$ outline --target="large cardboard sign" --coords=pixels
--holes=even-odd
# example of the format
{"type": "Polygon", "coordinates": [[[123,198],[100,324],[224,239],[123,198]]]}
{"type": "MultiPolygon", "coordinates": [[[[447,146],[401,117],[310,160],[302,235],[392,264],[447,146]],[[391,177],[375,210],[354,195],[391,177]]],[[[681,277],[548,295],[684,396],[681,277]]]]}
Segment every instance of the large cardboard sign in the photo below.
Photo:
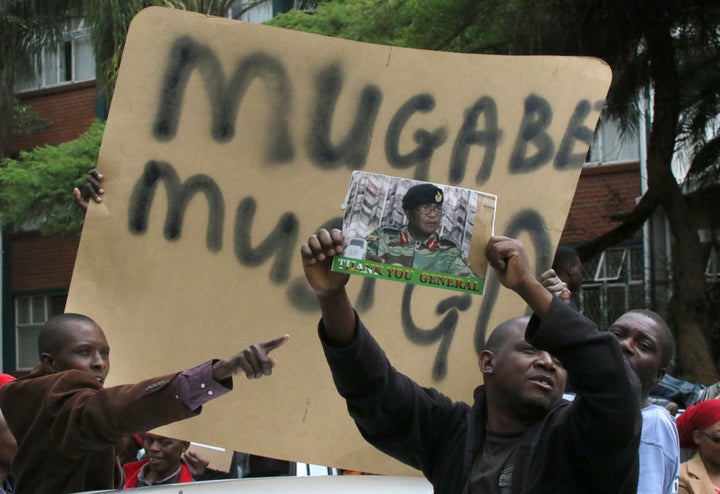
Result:
{"type": "MultiPolygon", "coordinates": [[[[359,43],[153,7],[138,14],[131,26],[99,159],[107,191],[102,205],[90,205],[66,310],[90,314],[105,330],[113,350],[109,386],[190,367],[207,359],[232,355],[251,343],[290,333],[291,341],[276,353],[279,365],[271,378],[250,381],[238,376],[233,393],[207,405],[199,417],[161,429],[161,433],[202,443],[273,457],[374,472],[409,472],[362,441],[334,388],[317,337],[318,306],[302,275],[298,247],[318,227],[342,224],[342,204],[353,169],[469,188],[498,195],[495,233],[519,237],[526,243],[538,273],[549,267],[612,74],[603,62],[584,58],[485,56],[431,52],[359,43]]],[[[458,400],[472,400],[472,389],[481,382],[475,358],[487,334],[499,322],[527,311],[519,297],[500,288],[491,271],[482,296],[398,283],[378,283],[354,276],[348,288],[359,314],[379,340],[396,367],[424,385],[436,387],[458,400]]]]}

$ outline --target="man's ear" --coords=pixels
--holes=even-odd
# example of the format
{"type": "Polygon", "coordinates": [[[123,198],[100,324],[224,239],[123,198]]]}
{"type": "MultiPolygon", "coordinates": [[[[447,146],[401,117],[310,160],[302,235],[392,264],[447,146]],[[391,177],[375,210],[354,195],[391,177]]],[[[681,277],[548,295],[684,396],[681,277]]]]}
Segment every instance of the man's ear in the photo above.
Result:
{"type": "Polygon", "coordinates": [[[659,383],[666,374],[666,372],[667,372],[665,368],[661,368],[658,372],[656,382],[655,380],[655,384],[659,383]]]}
{"type": "Polygon", "coordinates": [[[480,370],[483,375],[489,375],[493,374],[494,370],[494,353],[490,350],[483,350],[480,355],[478,359],[478,363],[480,370]]]}
{"type": "Polygon", "coordinates": [[[54,357],[49,353],[44,352],[40,354],[40,361],[43,368],[47,373],[52,373],[56,372],[54,361],[54,357]]]}

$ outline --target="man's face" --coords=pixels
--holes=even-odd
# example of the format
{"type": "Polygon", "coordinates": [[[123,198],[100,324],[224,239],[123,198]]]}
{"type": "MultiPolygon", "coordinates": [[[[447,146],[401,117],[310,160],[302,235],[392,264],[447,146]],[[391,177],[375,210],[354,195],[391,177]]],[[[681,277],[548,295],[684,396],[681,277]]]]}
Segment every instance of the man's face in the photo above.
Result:
{"type": "Polygon", "coordinates": [[[582,284],[583,275],[582,274],[582,265],[580,260],[577,256],[570,264],[567,273],[567,280],[563,280],[567,283],[569,289],[574,292],[578,291],[582,284]]]}
{"type": "MultiPolygon", "coordinates": [[[[548,353],[534,347],[524,339],[524,327],[520,326],[512,329],[506,340],[492,353],[491,362],[492,384],[497,391],[496,395],[503,403],[503,408],[525,412],[532,416],[542,416],[561,399],[566,383],[566,371],[560,362],[548,353]]],[[[487,371],[484,371],[488,385],[487,371]]]]}
{"type": "Polygon", "coordinates": [[[417,206],[410,210],[404,210],[408,220],[408,226],[410,233],[417,237],[427,237],[431,235],[439,228],[442,218],[442,204],[425,204],[417,206]]]}
{"type": "Polygon", "coordinates": [[[608,330],[618,338],[624,357],[640,379],[643,389],[643,395],[646,396],[650,388],[661,379],[666,370],[660,368],[662,335],[653,320],[643,314],[631,312],[624,315],[617,319],[608,330]]]}
{"type": "Polygon", "coordinates": [[[56,372],[73,369],[87,372],[94,376],[100,383],[104,383],[110,369],[109,355],[110,351],[109,345],[101,328],[91,322],[80,321],[70,323],[73,327],[66,330],[55,351],[51,354],[44,354],[43,361],[52,372],[56,372]]]}
{"type": "Polygon", "coordinates": [[[179,468],[183,452],[187,449],[188,443],[180,440],[148,433],[145,435],[144,446],[150,469],[157,475],[158,479],[162,479],[174,473],[179,468]]]}

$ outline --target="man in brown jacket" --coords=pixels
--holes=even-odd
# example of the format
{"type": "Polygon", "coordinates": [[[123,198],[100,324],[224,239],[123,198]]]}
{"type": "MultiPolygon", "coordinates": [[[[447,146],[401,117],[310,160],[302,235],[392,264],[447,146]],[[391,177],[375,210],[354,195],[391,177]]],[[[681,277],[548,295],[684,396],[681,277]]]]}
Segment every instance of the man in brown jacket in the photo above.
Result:
{"type": "Polygon", "coordinates": [[[249,379],[270,375],[276,361],[267,354],[287,342],[288,335],[263,343],[256,344],[229,358],[207,362],[188,370],[146,380],[136,384],[104,388],[103,384],[109,371],[109,346],[102,330],[92,319],[80,314],[64,314],[51,318],[42,328],[39,337],[40,364],[27,376],[0,388],[0,407],[18,444],[12,468],[17,494],[56,494],[120,487],[121,477],[114,444],[124,437],[198,415],[204,403],[232,390],[232,375],[242,371],[249,379]]]}

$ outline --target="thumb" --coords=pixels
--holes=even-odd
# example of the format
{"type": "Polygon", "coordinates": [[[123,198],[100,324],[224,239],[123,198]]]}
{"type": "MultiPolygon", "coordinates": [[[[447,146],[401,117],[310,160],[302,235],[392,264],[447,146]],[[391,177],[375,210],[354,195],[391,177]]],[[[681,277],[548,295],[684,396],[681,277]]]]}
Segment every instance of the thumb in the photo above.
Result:
{"type": "Polygon", "coordinates": [[[73,196],[74,202],[82,207],[86,208],[85,202],[82,196],[81,192],[78,187],[74,187],[73,190],[73,196]]]}

